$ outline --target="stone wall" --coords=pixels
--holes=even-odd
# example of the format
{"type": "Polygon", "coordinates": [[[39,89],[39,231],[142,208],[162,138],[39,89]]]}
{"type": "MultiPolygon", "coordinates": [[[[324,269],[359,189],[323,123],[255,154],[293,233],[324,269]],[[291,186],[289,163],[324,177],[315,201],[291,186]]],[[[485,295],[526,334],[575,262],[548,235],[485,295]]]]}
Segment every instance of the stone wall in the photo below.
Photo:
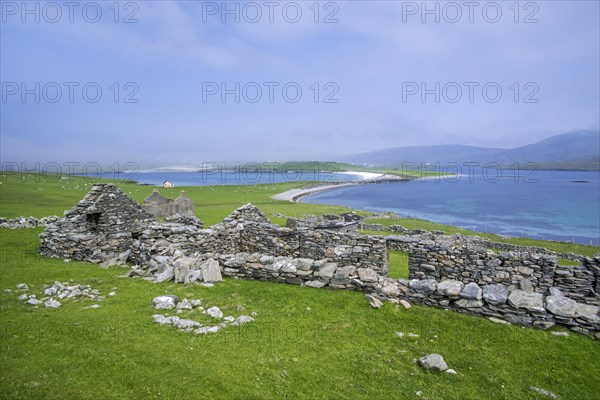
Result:
{"type": "Polygon", "coordinates": [[[180,224],[166,223],[153,223],[147,227],[133,245],[132,258],[135,262],[142,262],[154,254],[168,254],[172,248],[178,248],[187,254],[196,253],[200,254],[213,253],[217,254],[258,253],[274,257],[284,257],[322,259],[344,266],[369,267],[386,276],[389,270],[386,242],[384,238],[324,230],[292,229],[270,224],[264,214],[254,206],[248,204],[237,209],[221,223],[207,229],[180,224]]]}
{"type": "Polygon", "coordinates": [[[419,280],[411,280],[380,278],[379,284],[374,287],[374,294],[379,298],[394,301],[400,299],[423,305],[439,307],[450,310],[485,317],[492,317],[512,323],[546,329],[558,324],[568,327],[574,331],[600,339],[600,311],[598,306],[581,303],[569,298],[554,286],[545,294],[533,291],[530,286],[517,287],[500,284],[479,285],[473,282],[466,284],[457,280],[447,280],[437,281],[433,279],[419,280]]]}
{"type": "Polygon", "coordinates": [[[0,218],[0,228],[13,229],[27,229],[39,227],[44,227],[51,223],[56,222],[62,218],[55,216],[51,216],[39,218],[31,217],[20,217],[12,219],[0,218]]]}
{"type": "Polygon", "coordinates": [[[542,254],[533,254],[525,252],[503,252],[499,254],[464,242],[422,241],[409,247],[409,279],[455,280],[465,284],[472,282],[480,285],[501,284],[513,289],[520,286],[531,287],[532,291],[543,294],[547,294],[551,287],[558,287],[567,297],[592,305],[600,304],[600,298],[598,290],[599,268],[598,259],[584,259],[582,266],[559,266],[557,256],[542,254]]]}

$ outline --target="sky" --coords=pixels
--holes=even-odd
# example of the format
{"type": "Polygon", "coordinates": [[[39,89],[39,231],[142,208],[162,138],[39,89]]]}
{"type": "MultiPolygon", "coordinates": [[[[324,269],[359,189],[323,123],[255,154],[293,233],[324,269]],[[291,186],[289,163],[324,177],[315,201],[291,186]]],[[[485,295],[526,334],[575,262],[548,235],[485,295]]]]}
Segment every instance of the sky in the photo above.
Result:
{"type": "Polygon", "coordinates": [[[599,1],[471,2],[338,1],[256,2],[145,1],[49,2],[1,1],[0,39],[2,96],[0,104],[0,155],[3,163],[135,163],[142,167],[151,167],[218,162],[332,160],[344,155],[399,146],[438,144],[460,144],[510,148],[532,143],[552,135],[585,129],[598,129],[600,104],[599,1]]]}

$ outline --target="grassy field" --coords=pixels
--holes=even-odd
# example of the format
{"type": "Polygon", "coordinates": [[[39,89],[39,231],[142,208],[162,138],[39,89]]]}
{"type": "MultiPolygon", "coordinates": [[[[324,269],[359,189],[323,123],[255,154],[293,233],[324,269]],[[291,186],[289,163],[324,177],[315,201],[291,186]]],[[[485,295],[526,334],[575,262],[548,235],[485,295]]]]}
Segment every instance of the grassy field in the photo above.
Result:
{"type": "MultiPolygon", "coordinates": [[[[301,399],[332,398],[365,399],[411,398],[446,399],[543,399],[528,387],[534,386],[549,390],[563,399],[596,399],[600,390],[600,343],[572,332],[570,337],[555,337],[547,331],[495,324],[485,319],[415,305],[408,310],[386,303],[382,309],[371,309],[360,292],[310,288],[265,282],[228,279],[212,288],[168,283],[158,284],[124,277],[125,268],[102,269],[93,264],[49,259],[36,254],[41,229],[15,230],[0,229],[0,399],[145,399],[150,398],[263,399],[278,398],[301,399]],[[229,327],[213,335],[199,336],[152,323],[152,298],[163,293],[201,299],[205,307],[217,305],[228,315],[257,313],[255,322],[238,328],[229,327]],[[58,280],[91,285],[104,295],[114,290],[116,295],[98,303],[99,309],[85,309],[92,300],[66,300],[59,309],[34,309],[18,300],[15,285],[26,282],[31,289],[26,293],[40,295],[46,285],[58,280]],[[423,371],[413,360],[434,351],[441,354],[458,375],[423,371]],[[397,332],[416,333],[419,337],[397,337],[397,332]]],[[[83,178],[61,181],[9,174],[2,177],[0,188],[0,217],[59,215],[80,200],[93,182],[83,178]]],[[[271,195],[305,183],[270,185],[184,188],[197,203],[197,215],[211,226],[244,202],[256,203],[274,222],[283,223],[285,219],[272,214],[299,216],[307,213],[340,212],[347,208],[273,201],[271,195]]],[[[403,278],[407,273],[406,254],[391,251],[391,275],[403,278]]],[[[122,189],[139,202],[151,192],[151,187],[118,182],[122,189]]],[[[182,188],[159,190],[173,199],[182,188]]],[[[188,317],[202,321],[207,316],[192,314],[188,317]]]]}

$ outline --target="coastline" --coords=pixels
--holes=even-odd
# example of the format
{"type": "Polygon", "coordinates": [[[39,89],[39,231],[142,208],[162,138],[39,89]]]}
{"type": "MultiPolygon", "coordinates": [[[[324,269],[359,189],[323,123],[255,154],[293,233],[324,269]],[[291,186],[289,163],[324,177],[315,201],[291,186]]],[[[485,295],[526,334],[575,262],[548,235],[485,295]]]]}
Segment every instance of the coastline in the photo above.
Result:
{"type": "MultiPolygon", "coordinates": [[[[376,184],[396,182],[407,182],[413,180],[423,180],[442,179],[450,177],[459,177],[455,175],[431,176],[427,176],[411,178],[400,177],[395,175],[385,174],[378,174],[378,176],[363,179],[358,181],[337,183],[319,184],[302,188],[293,189],[277,194],[271,197],[276,200],[280,200],[294,202],[298,202],[303,198],[320,192],[332,190],[344,187],[372,184],[376,184]]],[[[360,174],[359,172],[347,171],[348,174],[360,174]]]]}

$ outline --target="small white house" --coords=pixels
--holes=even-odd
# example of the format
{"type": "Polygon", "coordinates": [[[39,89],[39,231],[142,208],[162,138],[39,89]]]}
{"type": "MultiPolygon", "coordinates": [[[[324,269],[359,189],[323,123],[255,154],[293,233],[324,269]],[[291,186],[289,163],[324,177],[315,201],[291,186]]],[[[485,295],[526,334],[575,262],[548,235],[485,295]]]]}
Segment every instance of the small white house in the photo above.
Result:
{"type": "Polygon", "coordinates": [[[175,184],[171,182],[167,181],[164,181],[162,187],[165,188],[174,188],[175,186],[175,184]]]}

